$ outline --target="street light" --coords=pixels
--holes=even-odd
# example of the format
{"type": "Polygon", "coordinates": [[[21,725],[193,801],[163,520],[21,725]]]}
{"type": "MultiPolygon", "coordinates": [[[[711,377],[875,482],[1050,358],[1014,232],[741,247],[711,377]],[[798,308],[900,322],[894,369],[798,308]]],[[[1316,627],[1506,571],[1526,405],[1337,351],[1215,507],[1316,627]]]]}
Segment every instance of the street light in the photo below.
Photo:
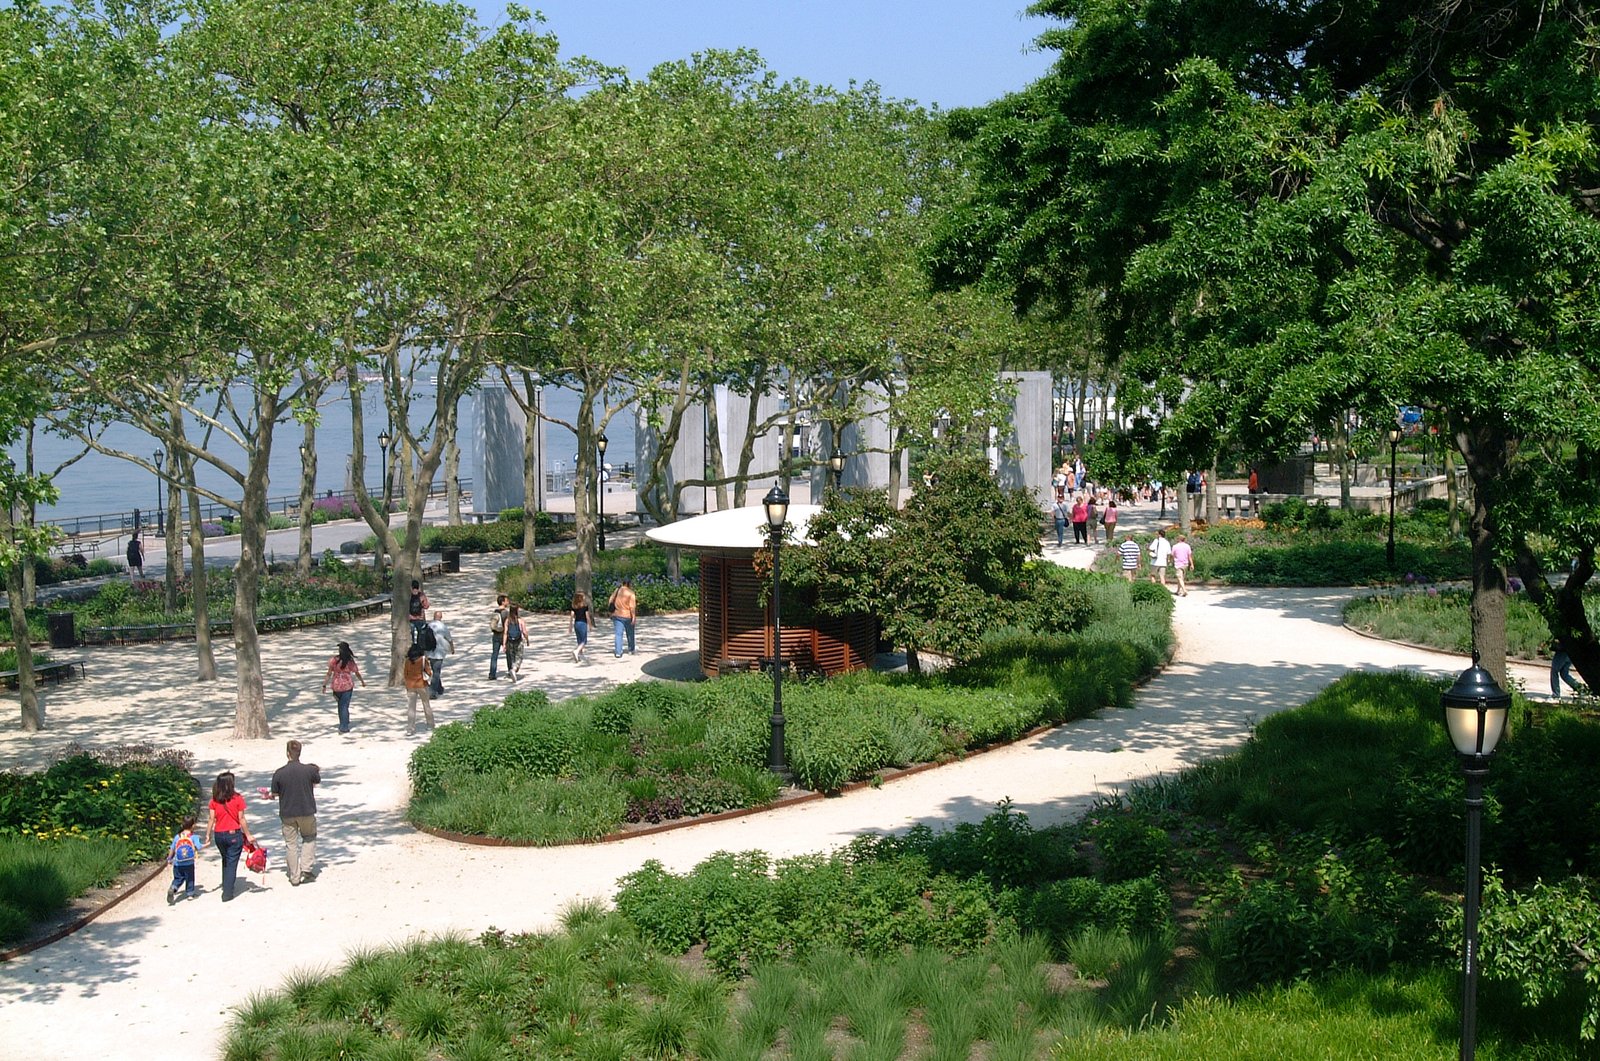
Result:
{"type": "Polygon", "coordinates": [[[1460,1054],[1461,1061],[1473,1061],[1475,1050],[1475,1021],[1477,969],[1478,918],[1481,893],[1481,861],[1480,842],[1484,784],[1490,759],[1505,728],[1511,698],[1479,664],[1479,655],[1474,651],[1472,664],[1441,697],[1447,730],[1460,759],[1466,782],[1467,831],[1464,911],[1463,968],[1464,973],[1460,1054]]]}
{"type": "Polygon", "coordinates": [[[842,473],[846,459],[845,454],[835,450],[827,461],[833,476],[833,484],[836,491],[842,484],[842,473]]]}
{"type": "Polygon", "coordinates": [[[164,451],[158,448],[153,455],[157,473],[157,495],[158,503],[156,524],[158,528],[165,528],[164,514],[162,508],[162,470],[165,457],[164,451]]]}
{"type": "Polygon", "coordinates": [[[608,439],[603,432],[597,439],[596,443],[600,459],[597,478],[598,520],[598,551],[605,551],[604,503],[605,465],[604,457],[608,446],[608,439]]]}
{"type": "Polygon", "coordinates": [[[782,702],[783,661],[781,639],[781,584],[780,553],[783,531],[790,499],[780,485],[774,485],[763,498],[773,562],[772,602],[773,614],[773,710],[771,722],[771,742],[769,754],[769,769],[781,775],[785,770],[784,733],[785,723],[782,702]]]}
{"type": "Polygon", "coordinates": [[[1388,535],[1386,553],[1387,565],[1392,570],[1395,566],[1395,540],[1394,536],[1396,495],[1396,467],[1397,447],[1402,435],[1401,429],[1397,426],[1390,428],[1387,435],[1391,450],[1389,513],[1388,535]]]}

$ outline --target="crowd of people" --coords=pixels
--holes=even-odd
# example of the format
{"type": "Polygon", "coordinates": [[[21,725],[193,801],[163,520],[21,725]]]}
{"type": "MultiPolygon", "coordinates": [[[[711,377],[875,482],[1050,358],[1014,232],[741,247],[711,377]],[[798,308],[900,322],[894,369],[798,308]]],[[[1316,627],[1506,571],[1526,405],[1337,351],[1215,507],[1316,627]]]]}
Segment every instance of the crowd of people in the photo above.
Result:
{"type": "MultiPolygon", "coordinates": [[[[1176,498],[1168,486],[1156,479],[1132,488],[1117,489],[1091,480],[1081,457],[1075,457],[1059,466],[1052,478],[1051,514],[1057,548],[1065,548],[1067,528],[1071,529],[1073,545],[1097,546],[1102,542],[1116,549],[1124,578],[1133,581],[1146,566],[1149,580],[1168,587],[1169,573],[1175,577],[1177,596],[1187,596],[1187,576],[1193,565],[1192,550],[1185,535],[1179,533],[1173,541],[1163,528],[1144,550],[1129,532],[1117,543],[1117,529],[1122,501],[1132,505],[1154,501],[1164,506],[1176,498]]],[[[1184,486],[1191,493],[1204,492],[1204,474],[1196,472],[1189,475],[1184,486]]],[[[1255,490],[1255,472],[1251,472],[1251,489],[1255,490]]]]}

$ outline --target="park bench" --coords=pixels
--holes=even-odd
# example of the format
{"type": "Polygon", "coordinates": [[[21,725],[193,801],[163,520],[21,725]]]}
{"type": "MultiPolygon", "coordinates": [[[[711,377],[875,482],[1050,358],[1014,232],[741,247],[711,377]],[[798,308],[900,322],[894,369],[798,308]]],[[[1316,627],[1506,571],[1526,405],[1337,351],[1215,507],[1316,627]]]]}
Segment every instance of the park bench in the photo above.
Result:
{"type": "MultiPolygon", "coordinates": [[[[37,679],[58,682],[73,676],[75,671],[78,677],[86,678],[85,660],[79,659],[71,660],[52,660],[35,664],[34,671],[37,679]]],[[[16,689],[20,686],[20,670],[13,670],[0,671],[0,682],[4,682],[7,688],[16,689]]]]}

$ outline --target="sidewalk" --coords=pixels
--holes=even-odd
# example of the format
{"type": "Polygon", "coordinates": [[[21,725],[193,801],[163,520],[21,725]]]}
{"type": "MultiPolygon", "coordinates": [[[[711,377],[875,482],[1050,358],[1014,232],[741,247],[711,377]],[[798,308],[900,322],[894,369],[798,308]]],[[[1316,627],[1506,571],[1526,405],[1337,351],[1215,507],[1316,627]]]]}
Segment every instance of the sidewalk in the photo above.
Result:
{"type": "MultiPolygon", "coordinates": [[[[1403,667],[1453,675],[1466,661],[1358,637],[1340,626],[1340,608],[1350,590],[1194,590],[1176,605],[1177,654],[1171,666],[1138,692],[1135,709],[1109,712],[955,764],[841,797],[615,843],[557,848],[464,847],[418,833],[404,823],[407,757],[427,736],[404,737],[404,694],[380,687],[388,631],[384,617],[263,637],[262,643],[273,740],[234,742],[232,659],[220,654],[221,681],[203,688],[192,682],[192,644],[142,645],[91,649],[88,680],[51,686],[43,694],[49,730],[29,736],[16,729],[14,698],[0,736],[0,764],[36,763],[71,739],[101,745],[141,740],[190,748],[198,777],[233,768],[273,861],[264,881],[226,906],[219,901],[217,856],[209,851],[197,874],[207,894],[168,909],[159,880],[71,937],[0,967],[0,1041],[13,1061],[151,1056],[215,1057],[232,1008],[256,992],[278,988],[294,969],[332,970],[355,948],[388,946],[422,933],[549,930],[566,904],[584,898],[610,900],[616,880],[651,857],[682,871],[717,851],[761,848],[779,857],[834,848],[856,834],[977,821],[1007,796],[1038,825],[1069,819],[1102,795],[1236,747],[1261,717],[1302,702],[1349,669],[1403,667]],[[255,806],[254,792],[284,760],[283,742],[292,737],[305,743],[304,760],[320,764],[318,857],[325,870],[314,887],[288,887],[271,806],[255,806]],[[372,685],[355,693],[351,734],[338,735],[331,697],[318,694],[326,659],[339,639],[350,640],[372,685]]],[[[604,627],[583,664],[573,663],[565,618],[535,616],[523,683],[560,698],[643,677],[683,678],[696,672],[694,615],[641,618],[638,655],[613,659],[604,627]]],[[[464,557],[463,573],[431,580],[428,591],[456,634],[458,650],[442,676],[448,695],[434,707],[439,724],[464,718],[513,688],[486,680],[487,628],[495,571],[515,556],[464,557]]],[[[1053,560],[1086,567],[1092,550],[1052,545],[1044,553],[1053,560]]],[[[1138,530],[1154,521],[1155,505],[1124,508],[1122,526],[1138,530]]]]}

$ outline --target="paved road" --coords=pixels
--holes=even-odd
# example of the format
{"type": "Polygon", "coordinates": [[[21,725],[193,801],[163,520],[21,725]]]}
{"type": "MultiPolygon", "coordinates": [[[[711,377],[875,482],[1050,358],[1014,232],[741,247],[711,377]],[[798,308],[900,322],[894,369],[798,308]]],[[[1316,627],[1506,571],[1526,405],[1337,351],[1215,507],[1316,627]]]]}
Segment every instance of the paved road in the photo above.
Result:
{"type": "MultiPolygon", "coordinates": [[[[195,752],[198,776],[234,768],[247,800],[283,760],[281,740],[293,736],[322,767],[319,856],[326,869],[316,885],[292,889],[273,871],[232,904],[219,903],[214,853],[198,869],[207,895],[169,909],[156,882],[74,936],[0,968],[0,1045],[14,1060],[215,1055],[232,1007],[298,968],[334,968],[353,948],[392,944],[423,932],[548,929],[573,899],[611,897],[616,879],[652,857],[681,871],[719,850],[761,848],[779,856],[830,849],[859,833],[978,820],[1007,796],[1037,824],[1069,819],[1100,796],[1238,746],[1259,718],[1302,702],[1352,667],[1418,668],[1441,674],[1461,670],[1461,660],[1351,635],[1338,622],[1345,590],[1199,590],[1176,602],[1176,660],[1136,695],[1136,706],[1061,727],[1018,744],[874,789],[740,819],[606,845],[548,849],[462,847],[416,833],[403,822],[407,757],[421,738],[405,738],[403,697],[375,686],[355,694],[353,733],[338,735],[330,699],[318,694],[324,660],[338,639],[352,641],[367,673],[382,673],[377,654],[386,642],[382,618],[269,636],[263,645],[273,741],[232,741],[232,670],[222,658],[223,680],[203,688],[190,681],[192,645],[147,645],[94,649],[87,679],[47,690],[47,733],[22,735],[10,719],[0,734],[0,765],[37,762],[68,741],[179,744],[195,752]]],[[[564,620],[536,618],[526,682],[560,698],[643,676],[684,677],[695,673],[694,616],[642,619],[639,655],[616,660],[598,643],[588,664],[572,663],[564,620]]],[[[441,723],[464,717],[510,688],[486,681],[486,617],[498,558],[467,557],[462,574],[434,580],[429,589],[458,632],[462,649],[444,672],[448,695],[437,708],[441,723]]],[[[1087,564],[1090,550],[1070,547],[1045,553],[1064,564],[1087,564]]],[[[275,836],[270,806],[250,812],[262,835],[275,836]]],[[[1124,511],[1123,526],[1139,526],[1153,514],[1137,508],[1124,511]]]]}

